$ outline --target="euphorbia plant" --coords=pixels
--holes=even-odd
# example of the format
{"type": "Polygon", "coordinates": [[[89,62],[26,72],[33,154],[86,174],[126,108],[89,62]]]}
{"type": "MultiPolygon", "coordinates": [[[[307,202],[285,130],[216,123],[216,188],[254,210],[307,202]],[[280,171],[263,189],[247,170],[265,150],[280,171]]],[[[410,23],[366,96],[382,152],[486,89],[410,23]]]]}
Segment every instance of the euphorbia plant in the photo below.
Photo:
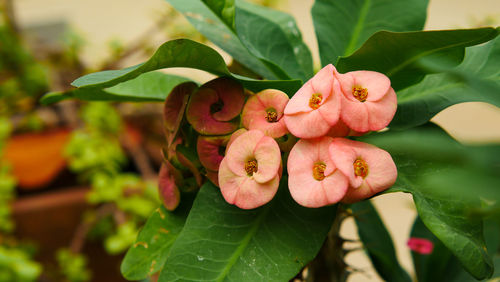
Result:
{"type": "Polygon", "coordinates": [[[343,218],[352,215],[356,221],[361,241],[380,276],[389,281],[411,281],[410,276],[398,263],[390,236],[368,198],[395,192],[411,193],[419,215],[411,235],[435,246],[429,255],[429,249],[415,248],[415,238],[408,241],[414,253],[416,275],[419,281],[429,281],[437,277],[483,279],[493,276],[493,259],[498,262],[498,232],[498,223],[489,219],[483,233],[483,218],[498,216],[500,194],[493,187],[500,187],[498,175],[498,145],[463,146],[429,121],[435,114],[453,104],[470,101],[483,101],[499,106],[500,78],[498,72],[499,30],[494,28],[435,31],[422,31],[428,2],[424,0],[358,1],[316,0],[312,12],[323,68],[314,75],[312,58],[292,17],[287,14],[240,1],[167,0],[203,34],[254,74],[252,78],[230,72],[221,56],[212,48],[187,39],[172,40],[162,45],[148,61],[126,69],[89,74],[73,81],[74,90],[46,95],[42,101],[48,103],[72,97],[87,100],[140,101],[165,101],[165,163],[160,172],[160,191],[165,204],[153,213],[123,261],[122,272],[126,279],[139,280],[159,272],[159,281],[184,280],[286,281],[292,278],[319,279],[327,270],[329,279],[345,280],[346,272],[339,229],[343,218]],[[172,67],[183,67],[203,70],[220,77],[205,83],[188,82],[150,71],[172,67]],[[430,273],[435,261],[449,266],[430,273]]]}

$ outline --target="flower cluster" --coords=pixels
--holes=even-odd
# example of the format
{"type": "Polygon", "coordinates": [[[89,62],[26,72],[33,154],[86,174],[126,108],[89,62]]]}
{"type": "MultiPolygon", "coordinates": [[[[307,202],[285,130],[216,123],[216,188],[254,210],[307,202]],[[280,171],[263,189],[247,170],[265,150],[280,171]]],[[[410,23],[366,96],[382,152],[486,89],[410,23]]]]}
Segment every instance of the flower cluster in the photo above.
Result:
{"type": "Polygon", "coordinates": [[[165,126],[168,146],[165,152],[165,162],[160,173],[160,193],[167,208],[174,209],[179,201],[179,187],[187,185],[183,170],[192,174],[197,185],[201,185],[203,175],[219,187],[226,201],[244,209],[252,209],[268,203],[277,192],[283,168],[282,155],[287,158],[288,184],[291,195],[298,204],[308,207],[319,207],[339,202],[352,203],[369,197],[390,187],[395,181],[397,174],[396,166],[387,152],[372,145],[347,139],[346,136],[358,136],[385,128],[393,118],[397,104],[396,95],[385,75],[371,71],[357,71],[339,74],[333,65],[328,65],[303,85],[291,99],[283,91],[268,89],[255,94],[245,89],[236,81],[230,78],[218,78],[198,87],[193,83],[184,83],[174,89],[165,102],[165,126]],[[185,148],[193,145],[197,153],[197,159],[191,158],[178,148],[180,143],[185,148]],[[195,133],[195,144],[189,143],[194,138],[180,129],[185,119],[195,133]]]}

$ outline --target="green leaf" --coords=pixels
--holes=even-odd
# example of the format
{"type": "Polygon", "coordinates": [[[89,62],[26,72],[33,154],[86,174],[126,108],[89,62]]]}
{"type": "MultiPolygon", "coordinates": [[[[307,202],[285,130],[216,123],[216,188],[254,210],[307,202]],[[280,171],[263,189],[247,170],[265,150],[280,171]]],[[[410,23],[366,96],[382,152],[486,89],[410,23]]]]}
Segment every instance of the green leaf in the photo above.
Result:
{"type": "Polygon", "coordinates": [[[197,0],[166,0],[178,11],[182,13],[193,26],[202,34],[229,54],[235,59],[262,76],[267,79],[275,79],[277,78],[268,67],[248,51],[245,46],[241,43],[236,34],[231,23],[235,19],[231,19],[234,7],[232,7],[233,1],[197,0]],[[221,2],[224,2],[223,7],[221,2]]]}
{"type": "Polygon", "coordinates": [[[412,258],[417,278],[417,281],[421,282],[444,281],[457,281],[456,278],[460,275],[465,275],[470,281],[472,278],[468,273],[464,271],[456,257],[452,253],[424,224],[421,219],[417,216],[414,223],[411,231],[410,238],[421,238],[426,239],[432,242],[434,246],[432,253],[427,255],[414,252],[412,252],[412,258]]]}
{"type": "Polygon", "coordinates": [[[289,14],[256,5],[241,0],[237,2],[235,24],[238,35],[241,41],[248,49],[253,54],[259,58],[269,63],[284,70],[289,77],[280,76],[281,79],[296,78],[306,80],[313,76],[312,56],[308,48],[302,40],[301,34],[293,18],[289,14]]]}
{"type": "Polygon", "coordinates": [[[465,47],[471,46],[486,42],[494,38],[498,35],[499,30],[492,28],[479,28],[477,29],[449,30],[441,31],[406,32],[398,33],[383,31],[377,32],[366,41],[361,48],[351,55],[347,57],[342,57],[338,60],[337,68],[341,73],[358,70],[368,70],[377,71],[386,74],[391,80],[392,87],[397,91],[421,81],[427,73],[419,64],[419,60],[435,57],[444,58],[457,65],[462,61],[465,47]]]}
{"type": "Polygon", "coordinates": [[[335,207],[309,209],[297,205],[290,196],[287,187],[287,180],[284,176],[277,194],[271,203],[253,210],[243,210],[226,203],[217,187],[207,182],[199,191],[183,230],[174,244],[160,276],[159,281],[181,280],[186,281],[200,280],[213,281],[287,281],[295,276],[318,252],[329,230],[335,216],[335,207]]]}
{"type": "Polygon", "coordinates": [[[330,63],[335,64],[339,56],[349,56],[364,42],[374,33],[382,30],[395,32],[412,31],[422,30],[426,19],[426,13],[428,0],[409,0],[405,1],[395,0],[353,0],[349,1],[333,0],[316,0],[311,11],[317,37],[322,65],[324,66],[330,63]]]}
{"type": "Polygon", "coordinates": [[[134,245],[127,252],[121,266],[121,272],[124,277],[129,280],[140,280],[145,279],[160,270],[168,256],[171,247],[177,238],[183,227],[189,210],[189,204],[184,200],[175,212],[169,212],[162,206],[157,209],[150,217],[139,233],[134,245]]]}
{"type": "Polygon", "coordinates": [[[455,69],[450,70],[449,73],[432,74],[427,76],[423,81],[418,84],[398,92],[398,108],[395,116],[390,125],[391,128],[402,129],[424,124],[442,110],[452,105],[464,102],[468,102],[477,101],[490,103],[500,108],[500,69],[498,65],[500,61],[500,39],[497,38],[484,45],[467,48],[464,61],[455,69]]]}
{"type": "MultiPolygon", "coordinates": [[[[253,91],[259,91],[263,89],[272,88],[281,90],[290,95],[296,92],[303,83],[299,80],[257,80],[236,75],[231,74],[227,68],[223,59],[216,51],[205,45],[186,39],[180,39],[167,42],[160,46],[153,56],[147,61],[138,65],[120,70],[103,71],[86,75],[75,80],[72,85],[81,89],[88,88],[93,88],[98,89],[107,88],[135,78],[144,73],[164,68],[179,67],[193,68],[206,71],[221,76],[230,76],[236,78],[247,88],[253,91]]],[[[102,93],[93,93],[90,90],[84,93],[78,93],[70,94],[78,98],[88,95],[94,97],[102,95],[102,93]]],[[[51,94],[48,99],[52,101],[56,100],[55,94],[51,94]]]]}
{"type": "Polygon", "coordinates": [[[105,89],[76,89],[64,92],[52,92],[47,94],[41,98],[41,103],[45,105],[55,103],[66,99],[75,98],[90,101],[109,101],[132,102],[164,101],[173,88],[179,84],[190,80],[186,78],[174,75],[157,72],[147,72],[135,78],[105,89]]]}
{"type": "Polygon", "coordinates": [[[486,157],[486,150],[491,154],[497,152],[498,148],[478,148],[462,146],[436,126],[427,125],[404,131],[392,131],[368,136],[361,139],[388,151],[392,156],[398,169],[398,178],[395,185],[389,191],[400,191],[412,193],[419,216],[432,233],[444,243],[460,261],[466,270],[479,280],[489,277],[493,271],[491,259],[488,255],[482,233],[482,218],[468,216],[472,208],[479,206],[479,193],[475,195],[460,193],[456,191],[472,190],[470,184],[474,183],[473,187],[478,188],[484,185],[490,185],[492,177],[496,187],[500,187],[500,179],[493,177],[499,161],[486,157]],[[468,181],[453,181],[460,178],[463,173],[467,173],[468,181]],[[454,183],[459,186],[443,184],[454,183]]]}
{"type": "Polygon", "coordinates": [[[387,281],[411,281],[411,278],[401,266],[398,261],[392,239],[383,222],[375,208],[368,200],[353,204],[349,207],[354,211],[354,217],[357,227],[359,236],[365,249],[369,256],[374,267],[382,278],[387,281]]]}

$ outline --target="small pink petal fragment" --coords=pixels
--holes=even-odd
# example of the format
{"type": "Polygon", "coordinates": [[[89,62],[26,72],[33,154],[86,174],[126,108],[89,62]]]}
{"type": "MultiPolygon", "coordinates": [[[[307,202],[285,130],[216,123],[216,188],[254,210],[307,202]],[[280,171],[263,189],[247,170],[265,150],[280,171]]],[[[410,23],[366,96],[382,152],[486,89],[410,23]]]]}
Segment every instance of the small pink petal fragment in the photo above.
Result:
{"type": "Polygon", "coordinates": [[[159,196],[163,203],[166,209],[171,211],[175,209],[179,204],[180,200],[180,194],[176,181],[177,179],[181,178],[180,172],[175,169],[167,160],[161,166],[159,174],[158,186],[159,190],[159,196]]]}
{"type": "Polygon", "coordinates": [[[418,238],[412,237],[407,242],[407,246],[413,251],[420,254],[427,255],[432,253],[434,246],[433,242],[427,239],[422,238],[418,238]]]}

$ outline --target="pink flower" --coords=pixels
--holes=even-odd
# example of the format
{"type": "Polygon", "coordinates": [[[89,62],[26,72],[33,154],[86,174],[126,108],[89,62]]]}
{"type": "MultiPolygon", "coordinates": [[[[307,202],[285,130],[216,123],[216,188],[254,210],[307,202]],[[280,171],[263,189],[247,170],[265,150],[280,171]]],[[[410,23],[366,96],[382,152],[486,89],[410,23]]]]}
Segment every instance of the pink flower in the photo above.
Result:
{"type": "Polygon", "coordinates": [[[350,129],[360,132],[375,131],[385,128],[390,122],[395,114],[397,106],[397,99],[396,94],[391,87],[391,83],[388,77],[381,73],[370,71],[354,71],[345,74],[341,74],[334,72],[339,81],[342,92],[342,108],[340,114],[341,118],[350,129]]]}
{"type": "Polygon", "coordinates": [[[233,204],[243,209],[252,209],[264,205],[272,199],[277,191],[279,184],[279,171],[281,163],[281,156],[279,148],[276,141],[259,130],[251,130],[242,134],[231,144],[226,155],[222,161],[219,168],[219,184],[223,196],[228,203],[233,204]]]}
{"type": "Polygon", "coordinates": [[[285,107],[289,100],[288,96],[282,91],[271,89],[266,89],[250,97],[243,108],[242,117],[243,126],[249,130],[256,129],[263,131],[267,135],[273,138],[279,138],[288,132],[283,118],[283,114],[285,107]]]}
{"type": "Polygon", "coordinates": [[[434,246],[433,242],[427,239],[422,238],[418,238],[412,237],[407,242],[407,246],[413,251],[417,253],[426,255],[432,253],[434,246]]]}
{"type": "Polygon", "coordinates": [[[203,135],[223,135],[228,134],[234,131],[238,128],[239,120],[237,119],[243,107],[245,97],[243,87],[235,80],[226,77],[222,77],[211,81],[200,87],[192,96],[187,107],[186,116],[188,121],[196,131],[203,135]]]}
{"type": "Polygon", "coordinates": [[[397,176],[397,169],[389,153],[375,146],[368,144],[343,138],[334,138],[330,146],[329,151],[330,156],[338,169],[346,176],[349,181],[349,188],[342,202],[349,203],[353,203],[365,199],[385,190],[395,183],[397,176]]]}
{"type": "Polygon", "coordinates": [[[230,138],[230,135],[226,135],[222,136],[199,136],[197,142],[197,150],[200,162],[207,170],[218,171],[220,163],[223,159],[226,146],[230,138]]]}
{"type": "Polygon", "coordinates": [[[182,175],[169,161],[165,160],[164,161],[161,166],[159,174],[158,186],[159,196],[163,203],[166,209],[171,211],[175,209],[179,205],[180,199],[180,193],[178,188],[177,183],[182,180],[182,175]]]}
{"type": "Polygon", "coordinates": [[[165,131],[167,139],[167,146],[170,146],[176,138],[178,130],[181,124],[184,114],[186,106],[188,102],[189,96],[198,88],[196,84],[192,82],[186,82],[176,86],[167,97],[164,106],[164,121],[165,131]]]}
{"type": "Polygon", "coordinates": [[[303,139],[299,140],[290,152],[288,159],[289,187],[293,199],[302,206],[314,208],[332,204],[339,202],[344,196],[347,190],[348,184],[348,180],[337,168],[329,155],[329,147],[333,138],[325,136],[320,138],[307,140],[303,139]]]}
{"type": "Polygon", "coordinates": [[[295,95],[291,98],[284,111],[285,117],[284,117],[287,128],[294,135],[300,138],[314,138],[324,136],[339,119],[341,102],[340,99],[341,93],[340,86],[334,75],[336,71],[334,66],[330,64],[322,69],[312,78],[301,87],[295,95]]]}
{"type": "Polygon", "coordinates": [[[227,152],[229,149],[231,145],[237,138],[243,134],[248,131],[248,130],[244,128],[241,128],[231,134],[231,136],[228,142],[227,141],[226,149],[225,153],[227,154],[227,152]]]}

